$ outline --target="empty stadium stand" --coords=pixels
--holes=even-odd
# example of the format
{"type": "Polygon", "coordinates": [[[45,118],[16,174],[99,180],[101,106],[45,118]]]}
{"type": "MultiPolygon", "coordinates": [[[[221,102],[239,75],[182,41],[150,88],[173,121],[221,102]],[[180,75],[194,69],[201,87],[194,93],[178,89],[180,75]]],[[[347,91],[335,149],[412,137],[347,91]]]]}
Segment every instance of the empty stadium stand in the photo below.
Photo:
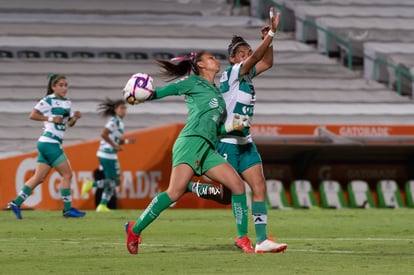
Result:
{"type": "MultiPolygon", "coordinates": [[[[396,71],[399,69],[407,78],[412,80],[407,83],[409,86],[414,79],[414,76],[404,69],[404,67],[411,70],[413,60],[412,57],[414,53],[414,43],[400,43],[396,42],[392,43],[369,42],[364,44],[364,77],[367,79],[372,79],[384,83],[386,83],[391,86],[396,79],[396,77],[390,78],[390,69],[396,71]],[[405,59],[399,59],[397,64],[395,64],[396,60],[392,60],[392,54],[402,54],[410,56],[405,59]]],[[[404,92],[401,90],[396,90],[401,94],[407,94],[413,99],[412,88],[408,87],[404,92]]],[[[395,72],[391,74],[395,76],[395,72]]]]}
{"type": "MultiPolygon", "coordinates": [[[[195,50],[206,49],[214,53],[221,61],[223,68],[227,65],[227,46],[233,34],[243,35],[254,47],[260,42],[260,27],[265,23],[262,19],[246,16],[230,16],[230,4],[224,0],[152,1],[134,5],[132,0],[108,1],[60,1],[58,6],[51,0],[42,0],[34,2],[27,0],[0,1],[0,100],[1,126],[5,130],[0,133],[0,157],[35,150],[35,140],[41,131],[40,124],[28,120],[27,116],[36,101],[44,95],[48,73],[59,72],[67,75],[70,87],[69,96],[73,101],[73,107],[82,111],[83,115],[77,126],[67,132],[65,145],[96,138],[105,120],[98,117],[96,110],[99,100],[105,97],[120,97],[120,91],[129,75],[141,71],[154,75],[156,85],[164,84],[154,63],[153,58],[168,58],[195,50]]],[[[275,44],[275,63],[273,68],[265,73],[255,83],[258,96],[254,123],[339,123],[412,124],[414,120],[411,98],[391,91],[389,87],[371,78],[364,79],[360,71],[349,69],[336,60],[320,53],[313,45],[309,45],[295,39],[295,32],[277,32],[275,44]]],[[[171,123],[185,122],[186,110],[182,98],[176,97],[130,107],[126,120],[127,130],[137,129],[171,123]]],[[[327,5],[363,4],[370,5],[370,1],[325,1],[311,1],[320,7],[327,5]]],[[[284,20],[288,20],[288,10],[292,11],[295,26],[294,8],[296,4],[304,4],[308,1],[274,1],[286,6],[284,20]]],[[[395,5],[411,8],[410,1],[398,0],[395,5]]],[[[380,1],[382,6],[389,5],[384,1],[380,1]]]]}
{"type": "Polygon", "coordinates": [[[408,96],[412,98],[412,83],[414,76],[410,70],[410,60],[401,60],[397,65],[395,61],[388,57],[380,57],[372,59],[373,55],[382,54],[385,47],[388,54],[412,54],[410,46],[414,40],[414,2],[407,0],[390,1],[376,0],[369,0],[359,1],[349,0],[345,1],[329,0],[306,1],[302,0],[274,0],[275,5],[283,12],[284,30],[295,31],[297,40],[309,43],[314,43],[320,52],[330,56],[339,56],[340,62],[350,68],[354,66],[362,67],[365,72],[365,78],[385,83],[399,94],[408,96]],[[383,73],[388,70],[394,70],[398,76],[394,78],[387,78],[388,74],[383,73]],[[392,45],[394,43],[407,45],[408,46],[392,45]],[[374,49],[371,43],[377,44],[374,49]],[[378,67],[379,73],[375,73],[378,67]]]}

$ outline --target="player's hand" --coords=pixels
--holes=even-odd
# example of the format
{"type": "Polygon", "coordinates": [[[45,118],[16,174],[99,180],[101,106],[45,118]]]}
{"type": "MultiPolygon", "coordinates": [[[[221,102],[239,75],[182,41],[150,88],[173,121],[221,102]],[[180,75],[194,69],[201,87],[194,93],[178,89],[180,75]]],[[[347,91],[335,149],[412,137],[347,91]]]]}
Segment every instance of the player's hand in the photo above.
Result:
{"type": "Polygon", "coordinates": [[[250,126],[249,116],[245,115],[234,114],[234,116],[231,122],[226,123],[225,126],[226,132],[228,133],[235,130],[236,131],[241,131],[246,127],[250,126]]]}
{"type": "Polygon", "coordinates": [[[73,117],[77,119],[80,119],[82,116],[80,111],[74,111],[73,117]]]}
{"type": "Polygon", "coordinates": [[[272,32],[276,32],[278,28],[280,20],[280,13],[279,11],[275,13],[275,11],[274,7],[270,7],[269,13],[270,27],[272,31],[272,32]]]}
{"type": "Polygon", "coordinates": [[[114,149],[117,151],[122,151],[123,150],[121,146],[117,144],[115,144],[114,149]]]}
{"type": "Polygon", "coordinates": [[[136,138],[132,137],[130,138],[128,138],[124,140],[123,144],[134,144],[136,140],[136,138]]]}
{"type": "Polygon", "coordinates": [[[263,27],[262,26],[261,33],[261,39],[263,40],[266,36],[270,29],[270,27],[271,26],[267,25],[263,27]]]}
{"type": "Polygon", "coordinates": [[[131,105],[137,105],[141,103],[141,102],[136,99],[134,100],[135,99],[131,97],[127,99],[127,103],[131,105]]]}

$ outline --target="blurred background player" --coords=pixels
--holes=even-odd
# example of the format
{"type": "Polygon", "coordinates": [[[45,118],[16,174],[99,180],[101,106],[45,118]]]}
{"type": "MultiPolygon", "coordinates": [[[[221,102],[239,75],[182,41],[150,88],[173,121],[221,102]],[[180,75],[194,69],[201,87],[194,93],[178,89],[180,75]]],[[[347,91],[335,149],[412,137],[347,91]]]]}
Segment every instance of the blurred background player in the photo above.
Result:
{"type": "Polygon", "coordinates": [[[64,75],[52,74],[49,79],[46,96],[36,104],[29,117],[32,120],[44,122],[44,132],[39,138],[37,143],[38,155],[35,173],[24,185],[16,198],[8,203],[8,207],[12,210],[18,219],[22,219],[21,211],[20,207],[23,203],[32,193],[35,188],[44,181],[53,166],[62,178],[60,192],[63,202],[63,216],[76,218],[85,216],[85,212],[82,212],[77,209],[72,207],[71,185],[72,175],[72,170],[69,162],[63,150],[62,145],[64,134],[67,126],[71,127],[75,125],[77,120],[81,118],[80,111],[71,112],[71,101],[66,96],[68,89],[68,83],[64,75]]]}
{"type": "MultiPolygon", "coordinates": [[[[273,66],[273,38],[279,23],[279,13],[274,14],[273,6],[270,10],[270,25],[262,28],[262,42],[254,52],[248,43],[241,36],[234,36],[228,48],[230,66],[223,72],[220,82],[220,88],[225,101],[228,114],[227,121],[231,121],[234,115],[247,116],[252,119],[256,97],[252,79],[273,66]]],[[[218,151],[236,170],[252,189],[252,212],[256,235],[255,253],[284,251],[288,246],[283,243],[277,243],[267,236],[267,210],[265,202],[266,194],[266,182],[264,176],[261,157],[252,139],[249,126],[242,131],[233,131],[221,137],[217,146],[218,151]]],[[[217,201],[225,204],[229,204],[229,190],[224,187],[205,184],[191,183],[189,188],[200,197],[217,201]]]]}
{"type": "Polygon", "coordinates": [[[120,166],[117,153],[122,150],[121,145],[135,143],[135,138],[123,139],[124,131],[124,124],[123,119],[125,116],[127,111],[127,107],[126,103],[123,99],[113,100],[106,98],[103,102],[99,104],[98,109],[99,114],[103,117],[109,117],[101,133],[101,140],[97,155],[104,174],[104,179],[96,180],[95,181],[85,180],[82,186],[81,195],[85,196],[87,192],[94,187],[103,188],[102,196],[96,210],[98,212],[109,212],[108,203],[111,199],[120,183],[120,166]]]}
{"type": "Polygon", "coordinates": [[[247,235],[248,222],[246,217],[248,212],[244,185],[240,177],[226,160],[216,153],[215,146],[218,140],[219,133],[223,133],[243,128],[243,123],[236,118],[227,124],[223,124],[226,114],[225,103],[221,94],[214,82],[215,77],[220,69],[220,63],[211,53],[203,51],[198,53],[193,53],[188,57],[175,58],[171,61],[179,61],[178,65],[169,61],[158,60],[158,63],[163,70],[164,75],[173,79],[184,77],[178,81],[156,89],[151,99],[153,100],[173,95],[185,95],[189,115],[185,126],[174,143],[172,155],[172,169],[168,189],[158,194],[135,222],[126,222],[127,248],[130,254],[138,254],[138,246],[141,241],[141,233],[149,225],[167,208],[184,194],[188,184],[194,175],[204,175],[228,187],[232,192],[232,206],[238,232],[238,236],[235,241],[246,253],[254,253],[251,243],[247,235]]]}

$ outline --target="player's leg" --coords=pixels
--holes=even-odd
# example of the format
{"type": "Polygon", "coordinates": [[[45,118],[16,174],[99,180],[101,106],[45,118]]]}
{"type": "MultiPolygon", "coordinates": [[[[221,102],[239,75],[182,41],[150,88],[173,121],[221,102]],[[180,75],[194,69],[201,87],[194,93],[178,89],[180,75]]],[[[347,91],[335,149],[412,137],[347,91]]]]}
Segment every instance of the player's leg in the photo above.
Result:
{"type": "Polygon", "coordinates": [[[63,217],[82,217],[87,213],[82,212],[77,209],[72,207],[72,197],[71,190],[72,174],[72,170],[69,162],[67,158],[60,145],[53,146],[49,146],[50,148],[49,158],[52,165],[56,170],[62,178],[60,191],[63,202],[63,217]]]}
{"type": "MultiPolygon", "coordinates": [[[[223,159],[222,163],[209,169],[206,173],[206,175],[213,180],[224,185],[230,189],[232,193],[232,206],[233,214],[235,218],[238,237],[236,238],[234,243],[237,247],[241,249],[246,253],[254,253],[251,243],[247,235],[248,231],[248,211],[245,191],[244,184],[241,179],[237,173],[230,164],[223,159]]],[[[213,155],[210,160],[214,161],[213,155]]],[[[215,157],[220,158],[220,157],[214,154],[215,157]]]]}
{"type": "MultiPolygon", "coordinates": [[[[230,189],[226,186],[202,183],[190,183],[188,187],[189,191],[195,194],[201,198],[213,200],[222,204],[231,204],[231,193],[230,189]]],[[[217,152],[230,163],[233,168],[238,172],[238,160],[239,152],[238,145],[220,142],[217,146],[217,152]]]]}
{"type": "Polygon", "coordinates": [[[251,209],[256,235],[256,244],[255,251],[259,253],[268,252],[278,252],[282,251],[287,248],[285,244],[279,244],[268,238],[267,229],[267,208],[265,202],[266,191],[266,187],[265,180],[263,174],[262,165],[257,164],[244,171],[242,174],[242,176],[251,188],[252,192],[252,200],[251,209]]]}
{"type": "Polygon", "coordinates": [[[115,159],[107,159],[99,158],[101,166],[103,167],[104,174],[105,176],[105,180],[101,199],[96,209],[97,212],[108,212],[111,210],[107,206],[110,200],[115,192],[116,187],[120,177],[120,168],[119,161],[115,159]]]}
{"type": "Polygon", "coordinates": [[[213,200],[221,204],[222,204],[226,205],[231,204],[231,191],[225,186],[221,184],[219,184],[203,183],[199,181],[195,182],[191,181],[189,184],[186,191],[191,192],[195,194],[199,197],[204,199],[213,200]]]}
{"type": "Polygon", "coordinates": [[[42,183],[48,174],[51,168],[49,165],[41,162],[37,162],[34,175],[26,181],[22,188],[18,194],[13,200],[8,203],[8,208],[12,210],[18,219],[22,219],[21,210],[21,206],[27,198],[31,195],[33,191],[38,185],[42,183]]]}
{"type": "Polygon", "coordinates": [[[192,168],[186,164],[180,164],[174,167],[173,166],[169,186],[167,190],[158,194],[151,202],[137,220],[136,222],[126,222],[127,244],[128,253],[134,254],[138,254],[138,245],[141,241],[141,232],[153,222],[161,213],[164,210],[170,206],[172,202],[176,201],[184,194],[187,184],[194,175],[194,172],[192,168]]]}

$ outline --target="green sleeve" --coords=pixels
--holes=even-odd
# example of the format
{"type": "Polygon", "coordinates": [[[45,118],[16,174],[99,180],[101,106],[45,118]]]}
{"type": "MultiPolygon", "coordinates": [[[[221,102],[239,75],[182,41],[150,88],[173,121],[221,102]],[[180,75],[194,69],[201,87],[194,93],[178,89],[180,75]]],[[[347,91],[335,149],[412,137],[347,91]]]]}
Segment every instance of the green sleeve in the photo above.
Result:
{"type": "Polygon", "coordinates": [[[169,84],[171,85],[168,85],[158,88],[155,89],[155,93],[153,97],[152,96],[152,100],[154,100],[169,96],[174,95],[178,95],[178,91],[175,86],[176,85],[169,84]]]}
{"type": "Polygon", "coordinates": [[[162,87],[157,88],[156,87],[154,97],[153,95],[152,100],[160,99],[164,97],[175,95],[179,95],[186,94],[194,85],[192,82],[185,78],[172,83],[162,87]]]}

